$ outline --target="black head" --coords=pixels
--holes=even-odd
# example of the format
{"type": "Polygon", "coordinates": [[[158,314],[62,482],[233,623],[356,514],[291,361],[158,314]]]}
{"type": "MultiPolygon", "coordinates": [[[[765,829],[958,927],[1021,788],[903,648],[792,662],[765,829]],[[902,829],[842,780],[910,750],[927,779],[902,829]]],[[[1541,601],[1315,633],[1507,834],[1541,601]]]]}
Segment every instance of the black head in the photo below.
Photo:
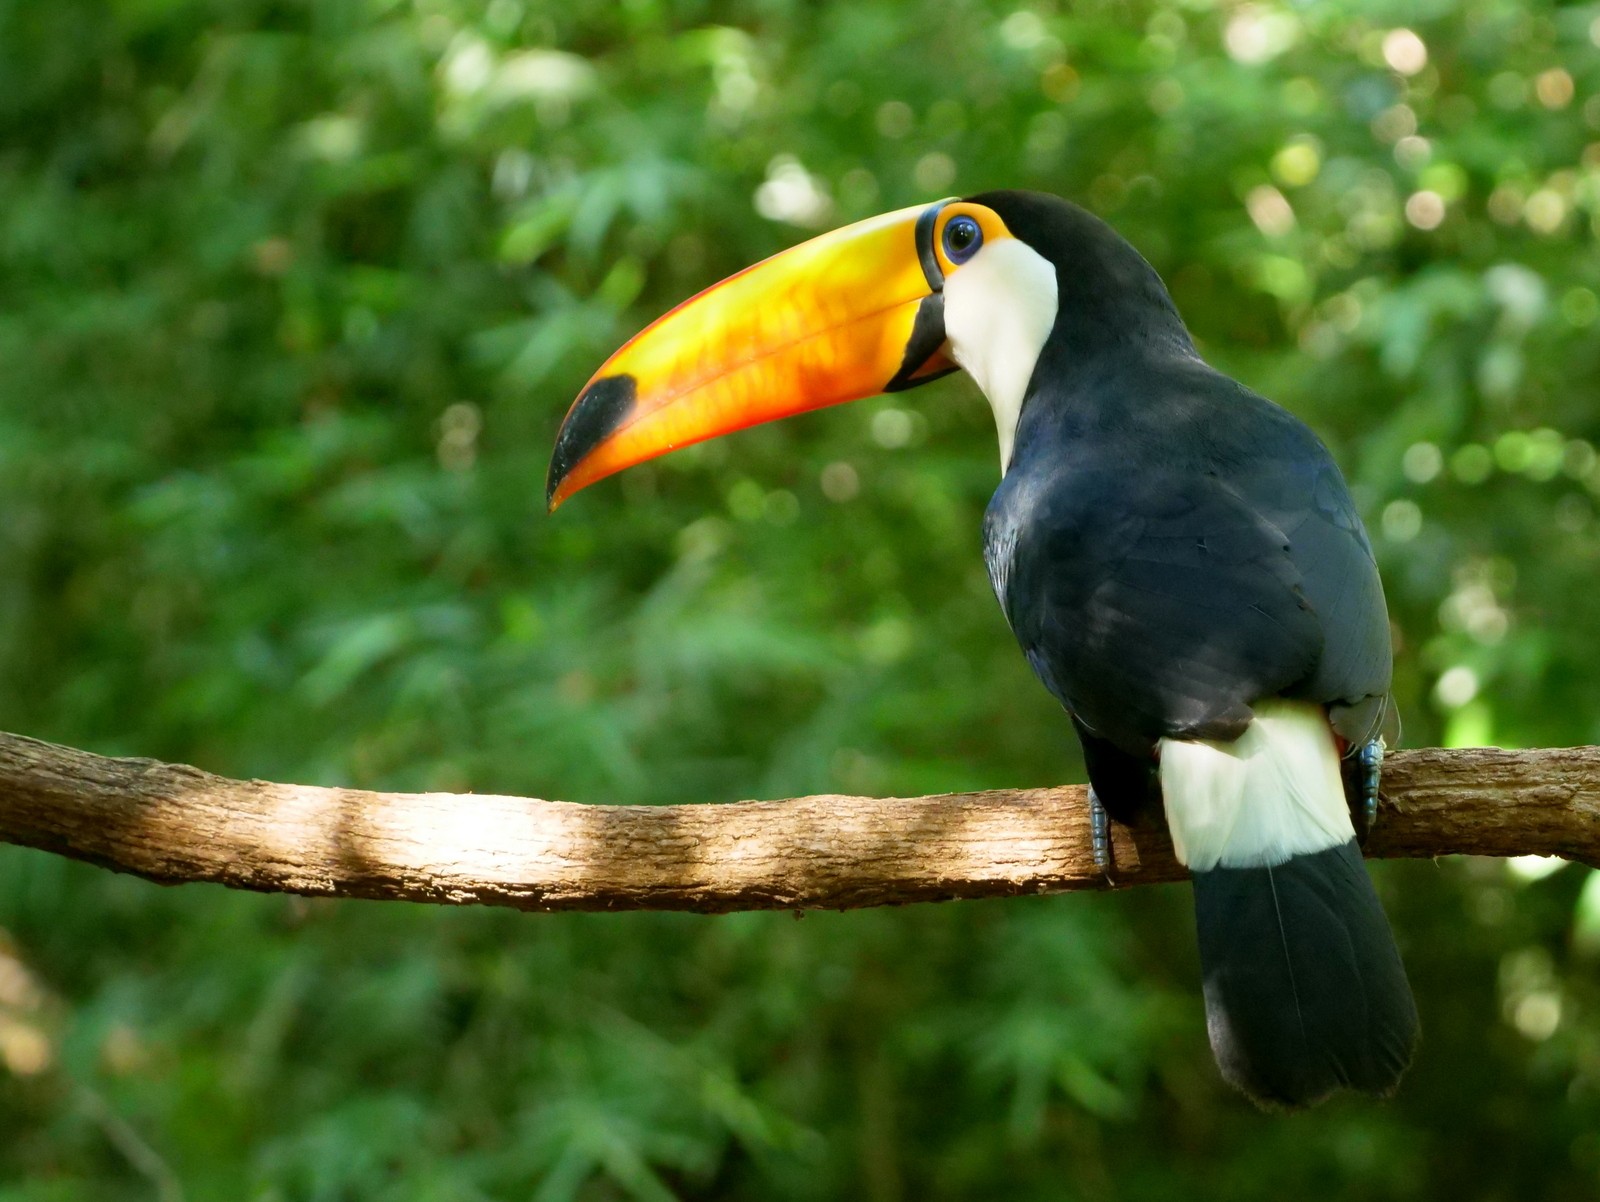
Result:
{"type": "Polygon", "coordinates": [[[1048,193],[1016,190],[997,190],[966,198],[969,203],[986,206],[999,215],[1015,238],[1027,244],[1055,268],[1057,283],[1057,320],[1052,339],[1070,343],[1081,357],[1102,348],[1147,343],[1193,353],[1193,343],[1160,276],[1132,245],[1106,222],[1078,205],[1048,193]]]}

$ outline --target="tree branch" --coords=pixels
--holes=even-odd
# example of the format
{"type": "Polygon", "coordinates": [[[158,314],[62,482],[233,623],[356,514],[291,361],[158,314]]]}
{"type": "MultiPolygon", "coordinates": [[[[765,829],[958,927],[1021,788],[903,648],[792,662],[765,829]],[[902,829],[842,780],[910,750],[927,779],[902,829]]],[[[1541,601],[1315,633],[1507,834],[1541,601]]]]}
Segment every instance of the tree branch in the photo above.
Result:
{"type": "MultiPolygon", "coordinates": [[[[556,910],[684,910],[706,912],[782,908],[840,908],[1128,886],[1183,878],[1164,830],[1115,830],[1113,882],[1094,869],[1083,786],[884,799],[831,795],[722,805],[631,806],[587,805],[488,795],[403,794],[229,780],[191,767],[141,759],[116,759],[0,733],[0,840],[76,858],[166,884],[203,881],[262,891],[556,910]]],[[[1396,752],[1385,765],[1383,810],[1366,852],[1369,857],[1553,854],[1600,867],[1600,747],[1512,752],[1494,749],[1396,752]]]]}

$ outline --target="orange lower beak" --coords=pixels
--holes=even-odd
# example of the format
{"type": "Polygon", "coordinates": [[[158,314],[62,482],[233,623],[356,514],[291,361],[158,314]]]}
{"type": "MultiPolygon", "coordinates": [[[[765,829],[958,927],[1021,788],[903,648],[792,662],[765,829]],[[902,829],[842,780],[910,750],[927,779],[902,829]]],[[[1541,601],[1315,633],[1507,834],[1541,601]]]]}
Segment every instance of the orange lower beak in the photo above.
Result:
{"type": "Polygon", "coordinates": [[[917,223],[930,209],[922,205],[864,221],[811,240],[741,272],[686,301],[642,331],[602,366],[568,412],[558,436],[546,488],[551,510],[575,492],[611,474],[674,449],[777,418],[919,384],[956,369],[944,352],[942,296],[929,284],[918,249],[917,223]]]}

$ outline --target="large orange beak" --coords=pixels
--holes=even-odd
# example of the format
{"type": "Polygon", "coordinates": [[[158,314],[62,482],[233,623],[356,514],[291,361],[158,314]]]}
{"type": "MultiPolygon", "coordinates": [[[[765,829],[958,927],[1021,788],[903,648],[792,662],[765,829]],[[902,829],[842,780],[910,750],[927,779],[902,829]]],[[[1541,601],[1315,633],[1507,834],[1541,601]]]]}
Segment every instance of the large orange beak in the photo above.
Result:
{"type": "Polygon", "coordinates": [[[940,276],[929,247],[937,204],[900,210],[823,235],[738,273],[678,306],[637,335],[600,368],[569,411],[558,435],[546,485],[551,510],[575,492],[611,474],[669,451],[756,424],[813,409],[914,386],[956,369],[946,354],[940,276]]]}

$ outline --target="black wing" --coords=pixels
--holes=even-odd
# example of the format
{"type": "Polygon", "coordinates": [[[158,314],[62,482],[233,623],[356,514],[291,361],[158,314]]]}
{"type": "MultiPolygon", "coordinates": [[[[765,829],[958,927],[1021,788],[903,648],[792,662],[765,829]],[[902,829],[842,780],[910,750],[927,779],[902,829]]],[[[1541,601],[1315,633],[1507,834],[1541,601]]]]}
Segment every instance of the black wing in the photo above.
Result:
{"type": "Polygon", "coordinates": [[[1327,703],[1346,739],[1366,738],[1383,719],[1390,669],[1387,622],[1369,546],[1337,469],[1312,432],[1279,408],[1252,396],[1249,403],[1220,415],[1232,439],[1197,438],[1187,450],[1146,455],[1135,445],[1078,449],[1046,471],[1037,463],[1003,485],[991,507],[985,538],[993,579],[1008,618],[1036,673],[1085,728],[1126,753],[1145,756],[1159,737],[1235,739],[1249,722],[1254,701],[1284,694],[1327,703]]]}
{"type": "Polygon", "coordinates": [[[1042,681],[1086,727],[1125,750],[1136,751],[1162,737],[1231,739],[1241,734],[1251,717],[1250,704],[1309,677],[1322,654],[1322,636],[1289,553],[1288,537],[1210,477],[1102,474],[1097,480],[1077,473],[1042,506],[1033,529],[1016,544],[1001,599],[1015,633],[1042,681]]]}
{"type": "Polygon", "coordinates": [[[1323,652],[1313,675],[1290,694],[1327,704],[1335,729],[1354,748],[1382,735],[1391,747],[1398,744],[1399,721],[1389,699],[1392,670],[1391,638],[1384,595],[1368,538],[1340,473],[1319,442],[1315,454],[1276,463],[1263,482],[1270,489],[1263,501],[1290,540],[1292,559],[1302,575],[1302,588],[1325,634],[1323,652]],[[1271,508],[1271,496],[1283,497],[1289,505],[1271,508]]]}

